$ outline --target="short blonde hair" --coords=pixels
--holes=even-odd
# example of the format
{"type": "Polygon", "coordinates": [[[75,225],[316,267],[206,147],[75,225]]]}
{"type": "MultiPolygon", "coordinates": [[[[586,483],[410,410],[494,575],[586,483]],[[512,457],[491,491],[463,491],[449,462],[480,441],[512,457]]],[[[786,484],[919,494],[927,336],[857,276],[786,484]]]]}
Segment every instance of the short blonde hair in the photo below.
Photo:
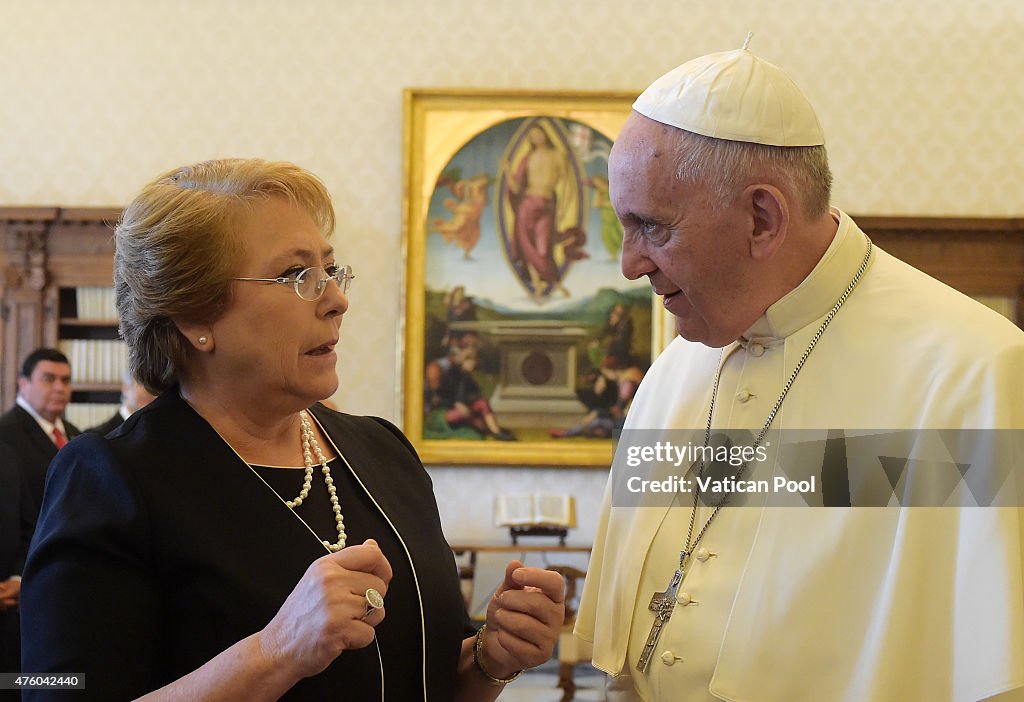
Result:
{"type": "Polygon", "coordinates": [[[280,195],[309,214],[326,238],[332,235],[335,225],[335,215],[327,189],[315,175],[289,162],[271,162],[258,159],[228,159],[203,162],[169,171],[145,186],[124,212],[115,230],[114,286],[122,336],[128,346],[128,371],[155,395],[173,386],[187,367],[194,349],[172,321],[213,322],[229,307],[231,285],[243,244],[236,227],[254,203],[280,195]]]}

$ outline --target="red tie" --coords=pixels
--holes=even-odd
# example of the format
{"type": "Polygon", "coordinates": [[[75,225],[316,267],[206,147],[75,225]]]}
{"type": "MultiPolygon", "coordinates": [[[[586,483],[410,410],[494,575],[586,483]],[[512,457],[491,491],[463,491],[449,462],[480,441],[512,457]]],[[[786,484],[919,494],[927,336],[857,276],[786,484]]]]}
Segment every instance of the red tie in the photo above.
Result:
{"type": "Polygon", "coordinates": [[[57,426],[54,426],[52,433],[55,444],[58,450],[66,445],[67,441],[63,434],[57,426]]]}

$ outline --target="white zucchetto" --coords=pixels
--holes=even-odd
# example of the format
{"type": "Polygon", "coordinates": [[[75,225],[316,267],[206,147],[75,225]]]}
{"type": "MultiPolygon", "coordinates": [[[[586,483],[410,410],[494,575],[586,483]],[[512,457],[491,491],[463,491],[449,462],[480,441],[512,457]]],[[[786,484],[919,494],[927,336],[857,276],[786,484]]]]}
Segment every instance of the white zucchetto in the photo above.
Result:
{"type": "Polygon", "coordinates": [[[813,107],[798,86],[779,67],[756,56],[745,49],[710,54],[692,60],[674,69],[657,80],[640,95],[632,106],[636,112],[661,123],[713,138],[778,146],[816,146],[825,144],[824,133],[813,107]]]}

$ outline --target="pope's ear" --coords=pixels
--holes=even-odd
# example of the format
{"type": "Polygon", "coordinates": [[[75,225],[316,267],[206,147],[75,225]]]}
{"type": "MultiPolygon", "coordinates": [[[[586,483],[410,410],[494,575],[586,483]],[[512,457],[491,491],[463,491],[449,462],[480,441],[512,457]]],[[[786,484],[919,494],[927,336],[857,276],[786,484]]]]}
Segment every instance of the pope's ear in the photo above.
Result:
{"type": "Polygon", "coordinates": [[[789,218],[788,204],[782,192],[774,186],[766,184],[754,184],[745,189],[744,195],[749,204],[753,225],[750,235],[750,254],[756,260],[764,260],[770,258],[781,246],[788,230],[789,218]]]}
{"type": "Polygon", "coordinates": [[[178,330],[195,350],[202,352],[211,351],[214,345],[213,335],[209,325],[201,323],[184,321],[175,318],[173,321],[178,330]]]}

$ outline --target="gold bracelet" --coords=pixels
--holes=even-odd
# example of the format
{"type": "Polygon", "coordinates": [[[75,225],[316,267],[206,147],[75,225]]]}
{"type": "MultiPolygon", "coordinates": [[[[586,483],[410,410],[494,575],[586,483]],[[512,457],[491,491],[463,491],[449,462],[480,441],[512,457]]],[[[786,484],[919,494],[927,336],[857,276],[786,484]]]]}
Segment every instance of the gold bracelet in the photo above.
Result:
{"type": "Polygon", "coordinates": [[[505,678],[499,678],[492,675],[484,668],[481,661],[483,653],[483,634],[487,627],[485,623],[476,633],[473,649],[473,661],[478,670],[491,682],[497,684],[506,684],[515,680],[522,674],[522,670],[517,671],[509,677],[505,678]]]}

